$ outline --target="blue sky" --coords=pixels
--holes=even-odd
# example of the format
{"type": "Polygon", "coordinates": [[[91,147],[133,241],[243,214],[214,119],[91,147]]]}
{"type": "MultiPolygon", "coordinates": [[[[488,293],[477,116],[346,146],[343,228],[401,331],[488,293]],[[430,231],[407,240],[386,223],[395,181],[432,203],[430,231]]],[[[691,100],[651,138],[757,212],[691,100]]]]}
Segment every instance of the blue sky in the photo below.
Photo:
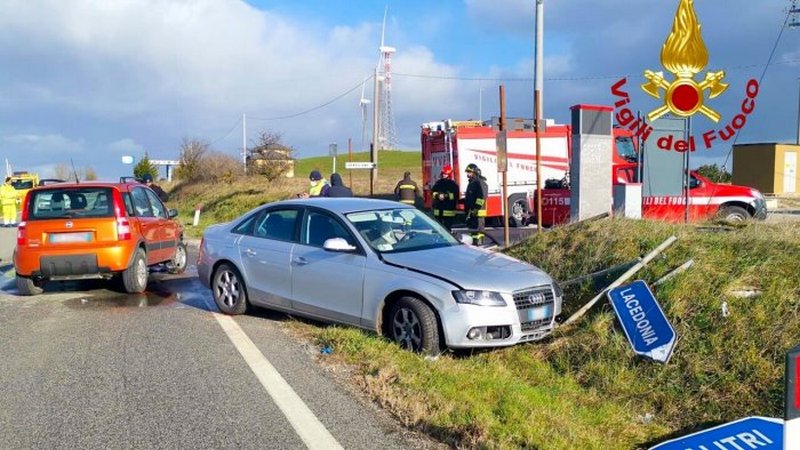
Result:
{"type": "MultiPolygon", "coordinates": [[[[6,0],[0,3],[0,158],[8,157],[15,168],[37,170],[46,176],[54,165],[73,159],[78,166],[92,165],[103,177],[112,179],[130,170],[119,162],[122,155],[140,156],[146,150],[155,158],[176,158],[182,138],[198,138],[211,142],[214,149],[236,156],[241,144],[241,113],[248,113],[248,140],[263,130],[280,132],[301,157],[324,154],[332,141],[344,148],[348,136],[361,145],[360,88],[324,108],[287,120],[258,120],[297,113],[329,101],[361,82],[375,68],[384,1],[274,0],[6,0]]],[[[390,0],[385,43],[396,47],[393,101],[398,137],[404,148],[417,149],[419,124],[432,120],[478,118],[481,88],[484,119],[497,112],[497,85],[506,83],[510,115],[532,116],[532,81],[510,80],[532,77],[534,0],[448,0],[435,2],[390,0]]],[[[646,111],[659,105],[637,89],[644,69],[661,70],[658,54],[670,28],[678,0],[546,0],[545,116],[567,123],[569,106],[578,103],[611,104],[610,86],[620,75],[630,75],[629,86],[636,105],[646,111]]],[[[759,77],[784,20],[785,0],[697,0],[696,8],[710,55],[708,70],[726,69],[731,88],[710,104],[729,120],[742,100],[746,80],[759,77]]],[[[785,30],[757,100],[757,106],[738,142],[794,140],[800,63],[800,30],[785,30]]],[[[723,145],[697,155],[695,162],[721,162],[730,148],[723,145]]],[[[699,132],[716,126],[701,118],[694,125],[699,132]]]]}

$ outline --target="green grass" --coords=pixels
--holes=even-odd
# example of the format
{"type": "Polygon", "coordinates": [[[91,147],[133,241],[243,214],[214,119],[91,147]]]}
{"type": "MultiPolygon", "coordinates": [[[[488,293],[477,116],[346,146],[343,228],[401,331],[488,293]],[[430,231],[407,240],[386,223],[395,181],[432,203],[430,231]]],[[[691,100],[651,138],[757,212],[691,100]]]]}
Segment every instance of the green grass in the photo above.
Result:
{"type": "MultiPolygon", "coordinates": [[[[378,155],[378,167],[379,171],[383,169],[392,170],[407,170],[416,171],[420,170],[421,164],[421,155],[419,151],[380,151],[378,155]]],[[[315,169],[321,170],[326,177],[330,175],[333,161],[328,155],[321,157],[312,157],[297,160],[295,171],[298,177],[307,177],[310,172],[315,169]]],[[[339,173],[344,175],[348,173],[345,164],[349,159],[347,152],[338,155],[336,168],[339,173]]],[[[364,162],[370,160],[370,155],[367,151],[358,153],[353,153],[352,161],[364,162]]],[[[358,172],[363,172],[368,174],[369,170],[358,170],[358,172]]]]}
{"type": "MultiPolygon", "coordinates": [[[[462,447],[583,449],[638,448],[718,423],[751,415],[782,416],[784,353],[800,341],[800,276],[800,231],[794,228],[761,224],[726,233],[703,232],[689,226],[617,220],[548,232],[513,251],[514,256],[537,264],[562,281],[643,255],[674,233],[679,241],[637,276],[651,282],[692,257],[697,262],[692,269],[653,290],[680,337],[673,357],[666,366],[635,357],[609,306],[598,306],[573,327],[561,329],[545,342],[517,346],[469,356],[444,356],[433,362],[397,349],[379,337],[353,329],[296,324],[299,331],[310,335],[321,345],[334,346],[333,360],[353,366],[362,387],[377,401],[408,424],[462,447]],[[735,298],[730,291],[744,287],[758,287],[763,295],[752,299],[735,298]],[[722,301],[729,303],[730,317],[721,316],[722,301]]],[[[571,295],[566,310],[573,311],[594,294],[586,285],[571,295]]]]}

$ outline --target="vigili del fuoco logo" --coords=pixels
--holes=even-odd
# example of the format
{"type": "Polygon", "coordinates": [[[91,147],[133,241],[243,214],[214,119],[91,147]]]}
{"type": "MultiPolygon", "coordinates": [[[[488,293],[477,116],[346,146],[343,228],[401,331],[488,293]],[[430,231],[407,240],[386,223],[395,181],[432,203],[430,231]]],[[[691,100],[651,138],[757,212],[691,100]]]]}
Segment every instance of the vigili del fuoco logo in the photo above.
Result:
{"type": "MultiPolygon", "coordinates": [[[[663,100],[663,104],[645,115],[650,123],[668,113],[684,118],[700,114],[715,123],[719,123],[724,117],[712,107],[713,101],[728,89],[729,85],[723,82],[726,74],[723,70],[706,72],[702,81],[697,81],[696,76],[708,66],[709,54],[701,33],[701,25],[694,9],[694,0],[680,0],[671,31],[662,47],[661,54],[661,64],[673,77],[665,76],[663,71],[644,70],[645,83],[641,85],[642,90],[655,99],[663,100]]],[[[702,132],[702,145],[707,149],[711,149],[715,141],[730,141],[745,124],[749,115],[755,110],[755,100],[759,91],[758,80],[752,79],[747,82],[740,110],[724,127],[702,132]]],[[[611,87],[611,93],[618,99],[615,103],[617,124],[628,129],[643,140],[647,139],[653,130],[652,126],[631,111],[629,94],[623,90],[628,80],[623,77],[611,87]]],[[[660,138],[656,145],[663,150],[674,150],[678,152],[696,151],[698,144],[693,134],[686,140],[675,140],[669,136],[660,138]]]]}

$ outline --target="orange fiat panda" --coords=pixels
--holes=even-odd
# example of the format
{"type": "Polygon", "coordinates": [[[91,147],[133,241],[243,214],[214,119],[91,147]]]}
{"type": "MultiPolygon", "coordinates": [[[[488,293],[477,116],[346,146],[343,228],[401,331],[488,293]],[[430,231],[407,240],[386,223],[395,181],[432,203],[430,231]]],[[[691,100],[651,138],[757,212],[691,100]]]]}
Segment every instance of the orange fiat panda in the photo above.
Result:
{"type": "Polygon", "coordinates": [[[176,210],[168,210],[155,193],[146,186],[137,182],[123,183],[88,182],[84,183],[65,183],[34,188],[27,193],[22,206],[22,217],[19,225],[14,260],[17,288],[21,295],[35,295],[41,293],[47,281],[119,278],[126,293],[140,293],[146,289],[150,267],[162,265],[171,273],[182,273],[186,268],[187,256],[182,227],[173,219],[178,215],[176,210]]]}

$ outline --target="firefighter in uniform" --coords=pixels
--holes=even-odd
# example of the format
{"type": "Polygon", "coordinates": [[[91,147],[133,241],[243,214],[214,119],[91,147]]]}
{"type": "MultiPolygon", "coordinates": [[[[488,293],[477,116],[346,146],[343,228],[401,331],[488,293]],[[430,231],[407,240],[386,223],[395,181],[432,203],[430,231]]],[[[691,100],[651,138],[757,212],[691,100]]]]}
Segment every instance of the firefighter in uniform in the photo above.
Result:
{"type": "Polygon", "coordinates": [[[411,205],[415,205],[419,190],[417,185],[411,178],[411,172],[405,171],[403,179],[399,181],[395,189],[395,194],[396,198],[399,202],[411,205]]]}
{"type": "Polygon", "coordinates": [[[0,185],[0,207],[2,207],[3,222],[3,226],[12,226],[16,224],[18,193],[11,184],[11,177],[6,177],[4,184],[0,185]]]}
{"type": "Polygon", "coordinates": [[[477,165],[470,164],[466,167],[466,171],[469,182],[465,192],[464,204],[467,217],[466,222],[467,228],[471,229],[471,235],[473,239],[473,244],[482,246],[484,239],[485,220],[487,209],[488,186],[477,165]]]}
{"type": "Polygon", "coordinates": [[[441,169],[440,178],[432,187],[432,205],[435,218],[449,231],[451,231],[455,217],[457,201],[459,193],[459,186],[452,178],[452,166],[446,165],[441,169]]]}

